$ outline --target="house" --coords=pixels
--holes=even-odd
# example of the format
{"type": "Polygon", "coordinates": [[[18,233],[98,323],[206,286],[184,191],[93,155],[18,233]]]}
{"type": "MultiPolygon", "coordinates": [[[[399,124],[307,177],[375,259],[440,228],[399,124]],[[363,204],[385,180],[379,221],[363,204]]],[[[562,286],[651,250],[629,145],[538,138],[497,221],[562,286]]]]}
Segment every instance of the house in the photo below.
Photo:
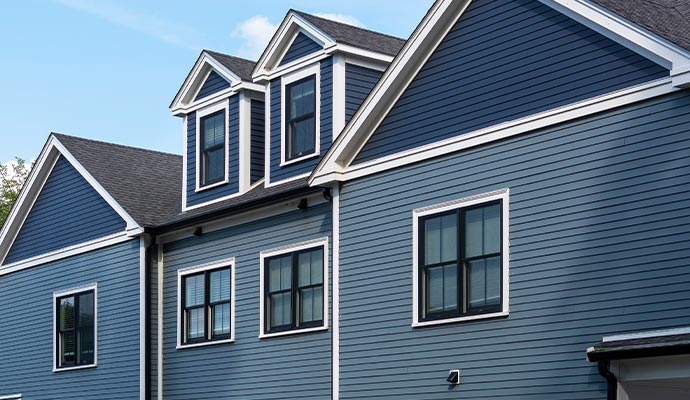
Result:
{"type": "Polygon", "coordinates": [[[0,347],[5,360],[0,398],[244,399],[501,398],[530,399],[685,399],[690,391],[690,285],[688,236],[690,173],[690,10],[683,2],[665,0],[437,0],[407,41],[290,10],[257,63],[204,49],[169,107],[182,124],[182,157],[51,133],[27,185],[0,234],[0,291],[5,301],[0,347]]]}

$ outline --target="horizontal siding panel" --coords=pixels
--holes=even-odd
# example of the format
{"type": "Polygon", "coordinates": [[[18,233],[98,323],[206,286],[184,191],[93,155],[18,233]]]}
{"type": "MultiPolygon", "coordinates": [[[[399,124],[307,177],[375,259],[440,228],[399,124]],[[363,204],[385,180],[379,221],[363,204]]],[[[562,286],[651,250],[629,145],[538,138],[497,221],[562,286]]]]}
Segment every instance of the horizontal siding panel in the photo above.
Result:
{"type": "Polygon", "coordinates": [[[465,398],[606,399],[605,382],[596,371],[596,365],[585,360],[585,350],[606,335],[685,326],[690,325],[690,276],[688,272],[690,221],[690,139],[690,95],[680,92],[404,167],[344,183],[341,195],[341,280],[341,398],[445,399],[450,395],[465,398]],[[412,210],[502,188],[510,188],[510,313],[508,317],[412,329],[412,210]],[[463,384],[449,392],[445,379],[448,369],[460,368],[463,384]]]}
{"type": "Polygon", "coordinates": [[[251,183],[255,183],[264,177],[265,159],[265,106],[263,101],[252,99],[251,104],[251,150],[250,159],[251,183]]]}
{"type": "Polygon", "coordinates": [[[195,101],[214,94],[230,87],[230,83],[213,70],[211,70],[209,74],[196,96],[194,100],[195,101]]]}
{"type": "Polygon", "coordinates": [[[307,35],[300,31],[295,37],[292,43],[280,62],[279,67],[290,62],[306,56],[310,54],[321,50],[322,46],[307,36],[307,35]]]}
{"type": "Polygon", "coordinates": [[[667,70],[535,0],[483,0],[474,2],[438,47],[356,158],[355,163],[365,162],[387,155],[569,104],[668,76],[667,70]]]}
{"type": "Polygon", "coordinates": [[[345,123],[349,121],[371,90],[379,80],[383,72],[353,64],[347,63],[345,65],[345,123]]]}

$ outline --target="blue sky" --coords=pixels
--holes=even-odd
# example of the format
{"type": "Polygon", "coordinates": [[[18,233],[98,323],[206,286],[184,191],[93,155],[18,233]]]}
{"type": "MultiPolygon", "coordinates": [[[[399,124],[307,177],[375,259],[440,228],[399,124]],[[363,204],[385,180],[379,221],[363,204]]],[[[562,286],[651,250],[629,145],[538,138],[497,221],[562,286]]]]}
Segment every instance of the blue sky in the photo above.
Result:
{"type": "Polygon", "coordinates": [[[397,1],[389,0],[319,1],[296,0],[210,1],[184,2],[180,1],[44,0],[25,0],[4,5],[0,18],[0,46],[2,53],[0,67],[0,107],[3,111],[3,122],[0,126],[0,163],[19,157],[30,160],[36,158],[51,131],[175,153],[181,152],[182,134],[181,121],[170,114],[168,106],[203,47],[255,60],[289,8],[345,20],[381,32],[407,38],[432,4],[432,0],[397,1]]]}

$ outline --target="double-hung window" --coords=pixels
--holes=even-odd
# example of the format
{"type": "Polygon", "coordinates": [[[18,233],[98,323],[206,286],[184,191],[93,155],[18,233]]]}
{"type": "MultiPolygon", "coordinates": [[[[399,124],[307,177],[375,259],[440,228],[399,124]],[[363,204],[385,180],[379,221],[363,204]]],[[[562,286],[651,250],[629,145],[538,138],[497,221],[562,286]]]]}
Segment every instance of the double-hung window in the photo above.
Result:
{"type": "Polygon", "coordinates": [[[276,252],[262,252],[263,298],[263,310],[262,335],[276,334],[323,328],[326,327],[327,267],[327,244],[323,239],[316,243],[308,243],[292,249],[283,249],[276,252]]]}
{"type": "Polygon", "coordinates": [[[227,133],[226,119],[227,107],[225,102],[205,109],[198,112],[197,122],[198,136],[197,134],[198,146],[197,164],[198,172],[198,189],[202,189],[223,182],[227,180],[227,145],[226,141],[227,133]]]}
{"type": "Polygon", "coordinates": [[[232,341],[233,337],[233,293],[232,261],[226,261],[225,263],[199,267],[178,271],[178,275],[180,294],[180,334],[178,346],[232,341]]]}
{"type": "Polygon", "coordinates": [[[95,285],[87,288],[82,288],[75,290],[54,294],[55,308],[55,348],[55,371],[59,370],[95,366],[96,362],[96,290],[95,285]]]}
{"type": "Polygon", "coordinates": [[[316,99],[315,76],[309,76],[286,86],[286,94],[287,98],[285,114],[286,116],[286,137],[287,145],[285,159],[290,160],[298,158],[315,153],[316,149],[316,99]]]}
{"type": "Polygon", "coordinates": [[[482,196],[429,208],[416,213],[416,267],[415,286],[417,290],[416,307],[416,322],[470,319],[489,315],[493,316],[507,312],[507,301],[504,290],[507,283],[507,250],[504,239],[507,233],[507,190],[482,196]]]}

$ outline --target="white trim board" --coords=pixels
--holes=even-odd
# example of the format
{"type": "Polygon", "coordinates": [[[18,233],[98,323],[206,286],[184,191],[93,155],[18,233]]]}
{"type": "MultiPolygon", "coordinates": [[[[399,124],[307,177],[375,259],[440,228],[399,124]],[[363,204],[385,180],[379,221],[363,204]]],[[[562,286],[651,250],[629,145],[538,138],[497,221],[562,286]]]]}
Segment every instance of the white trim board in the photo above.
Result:
{"type": "MultiPolygon", "coordinates": [[[[33,206],[59,157],[63,156],[79,173],[118,214],[126,223],[125,233],[132,238],[142,233],[143,229],[126,211],[78,161],[55,136],[51,134],[33,168],[27,181],[9,215],[5,224],[0,232],[0,275],[7,266],[2,264],[6,257],[33,206]]],[[[75,250],[71,247],[47,254],[52,257],[55,253],[69,250],[75,250]]],[[[29,263],[29,260],[22,260],[21,262],[13,263],[12,266],[29,263]]],[[[90,241],[76,246],[91,245],[90,241]]]]}
{"type": "Polygon", "coordinates": [[[413,210],[412,215],[413,220],[412,245],[413,250],[412,269],[412,327],[419,327],[498,317],[509,315],[509,262],[510,258],[509,253],[509,213],[510,209],[509,202],[509,189],[506,188],[463,198],[439,204],[427,206],[413,210]],[[419,228],[419,221],[421,217],[438,214],[448,211],[454,210],[490,202],[501,200],[501,262],[502,270],[501,281],[502,285],[501,300],[501,311],[492,313],[472,315],[438,320],[420,321],[419,316],[420,303],[419,298],[420,291],[419,272],[419,228]]]}
{"type": "Polygon", "coordinates": [[[150,240],[149,234],[146,234],[139,237],[139,312],[140,316],[139,331],[139,396],[140,400],[146,400],[146,322],[150,317],[147,312],[146,303],[146,249],[150,240]]]}
{"type": "MultiPolygon", "coordinates": [[[[352,162],[379,125],[455,23],[465,11],[471,0],[440,0],[435,4],[399,53],[321,161],[310,177],[310,184],[321,185],[337,180],[347,180],[468,147],[456,146],[446,151],[440,149],[440,144],[434,152],[425,153],[423,147],[387,157],[398,159],[394,162],[388,163],[383,159],[373,161],[378,167],[365,170],[362,166],[352,167],[352,162]],[[352,173],[354,168],[359,168],[358,173],[352,173]],[[415,153],[414,157],[403,157],[415,153]]],[[[523,123],[530,119],[540,119],[543,126],[601,111],[603,107],[613,107],[671,92],[690,85],[690,52],[677,46],[630,22],[586,0],[540,0],[546,5],[575,19],[621,44],[672,70],[670,78],[595,98],[547,112],[561,115],[548,121],[543,113],[517,121],[523,123]],[[569,108],[578,108],[578,112],[566,114],[569,108]],[[614,96],[619,101],[606,103],[614,96]],[[583,107],[587,102],[597,106],[583,107]]],[[[459,141],[465,141],[471,133],[453,139],[459,141]]],[[[505,124],[489,128],[494,130],[505,129],[505,124]]],[[[508,124],[517,125],[516,120],[508,124]]]]}
{"type": "Polygon", "coordinates": [[[53,349],[53,365],[52,372],[56,373],[81,369],[94,368],[98,366],[98,295],[98,291],[97,282],[89,284],[53,292],[52,299],[53,321],[53,349]],[[94,304],[94,360],[92,364],[60,368],[57,367],[57,348],[58,344],[57,321],[57,298],[89,291],[93,290],[94,304]]]}
{"type": "Polygon", "coordinates": [[[339,308],[340,293],[339,274],[339,262],[340,252],[339,248],[340,238],[340,183],[335,183],[332,187],[332,266],[332,366],[332,400],[338,400],[340,391],[339,387],[340,379],[340,326],[339,321],[340,317],[339,308]]]}
{"type": "Polygon", "coordinates": [[[296,243],[271,249],[260,251],[260,276],[259,283],[260,305],[260,324],[258,337],[262,339],[328,330],[329,324],[329,314],[328,310],[329,306],[329,252],[328,237],[322,237],[322,238],[296,243]],[[292,253],[297,251],[309,249],[323,247],[323,307],[323,325],[317,327],[305,328],[299,328],[287,331],[272,333],[265,332],[265,271],[265,259],[279,255],[292,253]]]}

